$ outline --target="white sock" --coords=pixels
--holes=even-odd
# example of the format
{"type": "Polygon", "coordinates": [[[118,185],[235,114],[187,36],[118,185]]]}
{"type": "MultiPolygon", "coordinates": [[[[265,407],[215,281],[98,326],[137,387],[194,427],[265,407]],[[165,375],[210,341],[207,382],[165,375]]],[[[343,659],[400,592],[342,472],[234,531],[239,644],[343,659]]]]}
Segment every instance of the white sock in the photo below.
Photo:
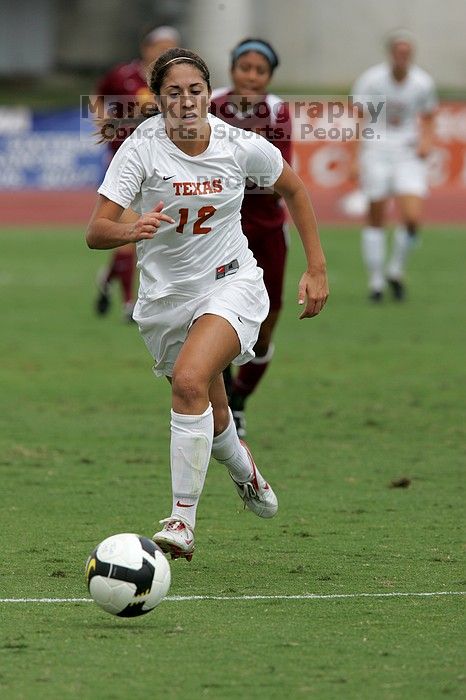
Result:
{"type": "Polygon", "coordinates": [[[173,503],[171,517],[179,518],[193,528],[195,524],[197,507],[203,488],[211,454],[213,434],[213,416],[211,404],[202,415],[189,415],[181,414],[171,411],[171,442],[170,451],[173,503]]]}
{"type": "Polygon", "coordinates": [[[394,235],[392,254],[387,269],[388,277],[396,280],[400,280],[403,278],[406,261],[410,252],[414,245],[415,240],[413,236],[410,236],[406,228],[399,225],[395,230],[394,235]]]}
{"type": "Polygon", "coordinates": [[[382,291],[385,285],[384,268],[385,261],[386,245],[384,229],[380,227],[365,227],[362,231],[362,254],[369,276],[369,288],[373,291],[382,291]]]}
{"type": "Polygon", "coordinates": [[[212,449],[212,455],[217,461],[226,466],[234,479],[238,482],[248,482],[252,475],[251,466],[247,452],[239,440],[231,411],[229,408],[230,421],[227,428],[220,434],[213,438],[212,449]]]}

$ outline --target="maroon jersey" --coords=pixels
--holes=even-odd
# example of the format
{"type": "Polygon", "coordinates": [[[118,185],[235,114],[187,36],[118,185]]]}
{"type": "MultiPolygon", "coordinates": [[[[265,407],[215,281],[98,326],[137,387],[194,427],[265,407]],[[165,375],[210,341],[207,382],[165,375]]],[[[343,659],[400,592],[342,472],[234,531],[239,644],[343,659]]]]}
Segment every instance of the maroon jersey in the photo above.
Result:
{"type": "MultiPolygon", "coordinates": [[[[99,82],[96,88],[97,95],[110,96],[134,96],[140,104],[154,103],[154,97],[148,85],[144,65],[140,60],[135,60],[130,63],[118,65],[105,75],[99,82]]],[[[125,124],[121,123],[118,124],[118,138],[108,142],[113,155],[118,149],[123,142],[132,132],[139,122],[129,123],[125,120],[125,124]]]]}
{"type": "MultiPolygon", "coordinates": [[[[235,93],[230,89],[220,89],[213,92],[211,107],[211,112],[232,126],[252,131],[256,131],[279,148],[284,159],[289,163],[291,159],[291,120],[288,105],[275,95],[268,94],[248,112],[242,113],[231,103],[230,96],[235,93]]],[[[248,182],[246,189],[241,212],[243,231],[251,242],[256,238],[267,234],[273,229],[281,231],[285,222],[286,215],[279,199],[273,194],[257,192],[258,188],[248,182]]]]}

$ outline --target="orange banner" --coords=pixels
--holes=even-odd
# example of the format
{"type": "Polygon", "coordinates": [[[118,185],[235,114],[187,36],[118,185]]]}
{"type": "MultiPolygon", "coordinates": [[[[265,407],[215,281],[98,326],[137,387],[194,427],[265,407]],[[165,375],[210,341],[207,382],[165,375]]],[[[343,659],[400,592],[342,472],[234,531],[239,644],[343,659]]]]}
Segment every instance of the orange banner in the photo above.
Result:
{"type": "MultiPolygon", "coordinates": [[[[466,196],[466,103],[444,103],[439,106],[435,121],[435,147],[429,159],[429,179],[432,191],[446,189],[463,190],[466,196]]],[[[350,185],[348,178],[350,155],[348,143],[334,142],[322,142],[300,139],[294,141],[294,167],[309,189],[314,192],[319,189],[327,191],[342,191],[350,185]]]]}

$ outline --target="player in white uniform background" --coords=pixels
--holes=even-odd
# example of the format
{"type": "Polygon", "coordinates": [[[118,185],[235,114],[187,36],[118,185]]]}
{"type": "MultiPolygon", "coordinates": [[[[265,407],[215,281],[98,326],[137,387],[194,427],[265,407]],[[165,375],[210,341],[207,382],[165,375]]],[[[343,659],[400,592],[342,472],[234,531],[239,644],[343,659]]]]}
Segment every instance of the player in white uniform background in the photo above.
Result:
{"type": "Polygon", "coordinates": [[[149,83],[162,113],[145,121],[121,146],[108,168],[86,236],[90,248],[111,248],[136,241],[140,284],[134,316],[146,344],[155,361],[155,373],[168,376],[172,386],[171,439],[172,513],[154,539],[165,552],[190,559],[193,553],[196,512],[211,455],[226,466],[246,506],[261,517],[272,517],[279,507],[275,494],[258,470],[247,447],[239,441],[224,388],[222,372],[230,362],[243,363],[251,359],[261,323],[268,314],[269,303],[262,276],[241,229],[240,209],[247,177],[265,187],[273,186],[285,199],[300,234],[308,266],[299,283],[298,300],[304,307],[301,318],[316,316],[324,306],[328,293],[324,258],[310,201],[303,184],[283,160],[279,150],[259,135],[235,128],[207,113],[211,91],[208,67],[197,55],[184,49],[170,49],[155,62],[149,83]],[[127,220],[125,210],[130,207],[142,213],[134,222],[127,220]]]}
{"type": "Polygon", "coordinates": [[[427,191],[426,160],[432,148],[433,136],[433,117],[437,102],[433,80],[426,72],[412,63],[414,51],[413,39],[408,31],[400,30],[390,36],[387,43],[388,61],[370,68],[357,79],[352,90],[353,100],[374,98],[377,102],[383,94],[386,98],[386,137],[377,140],[355,143],[352,173],[359,176],[361,187],[369,202],[366,227],[362,230],[362,254],[368,272],[370,300],[381,302],[387,281],[396,300],[402,300],[405,296],[404,274],[407,257],[414,245],[421,217],[422,201],[427,191]],[[387,262],[385,231],[387,200],[392,196],[396,198],[401,222],[395,229],[391,254],[387,262]]]}

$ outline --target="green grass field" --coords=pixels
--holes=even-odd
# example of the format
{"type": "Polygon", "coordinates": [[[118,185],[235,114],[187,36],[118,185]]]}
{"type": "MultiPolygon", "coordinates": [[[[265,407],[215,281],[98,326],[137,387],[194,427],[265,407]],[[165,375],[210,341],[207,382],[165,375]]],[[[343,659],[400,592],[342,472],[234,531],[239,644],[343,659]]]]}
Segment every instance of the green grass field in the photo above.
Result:
{"type": "MultiPolygon", "coordinates": [[[[286,302],[276,340],[276,356],[264,383],[249,405],[249,441],[258,462],[280,498],[280,512],[273,521],[263,521],[244,511],[223,468],[212,461],[198,514],[197,549],[192,562],[173,562],[171,596],[320,595],[344,594],[356,597],[306,599],[218,600],[168,600],[146,617],[125,621],[106,614],[91,603],[0,603],[0,696],[6,700],[63,698],[98,699],[154,698],[271,699],[417,700],[465,697],[463,595],[362,597],[355,595],[465,591],[464,545],[464,447],[465,231],[428,229],[410,267],[408,302],[400,306],[388,300],[377,308],[367,303],[357,229],[324,229],[322,235],[328,259],[332,296],[321,318],[298,322],[294,291],[302,267],[299,243],[294,237],[289,266],[286,302]],[[409,488],[390,488],[392,479],[411,478],[409,488]]],[[[150,359],[135,327],[122,324],[117,303],[110,316],[100,320],[92,314],[95,272],[107,255],[86,250],[81,230],[10,229],[1,231],[0,281],[2,309],[0,370],[1,598],[86,598],[83,570],[87,555],[100,540],[115,532],[134,531],[150,536],[170,506],[168,455],[169,386],[152,376],[150,359]]]]}

